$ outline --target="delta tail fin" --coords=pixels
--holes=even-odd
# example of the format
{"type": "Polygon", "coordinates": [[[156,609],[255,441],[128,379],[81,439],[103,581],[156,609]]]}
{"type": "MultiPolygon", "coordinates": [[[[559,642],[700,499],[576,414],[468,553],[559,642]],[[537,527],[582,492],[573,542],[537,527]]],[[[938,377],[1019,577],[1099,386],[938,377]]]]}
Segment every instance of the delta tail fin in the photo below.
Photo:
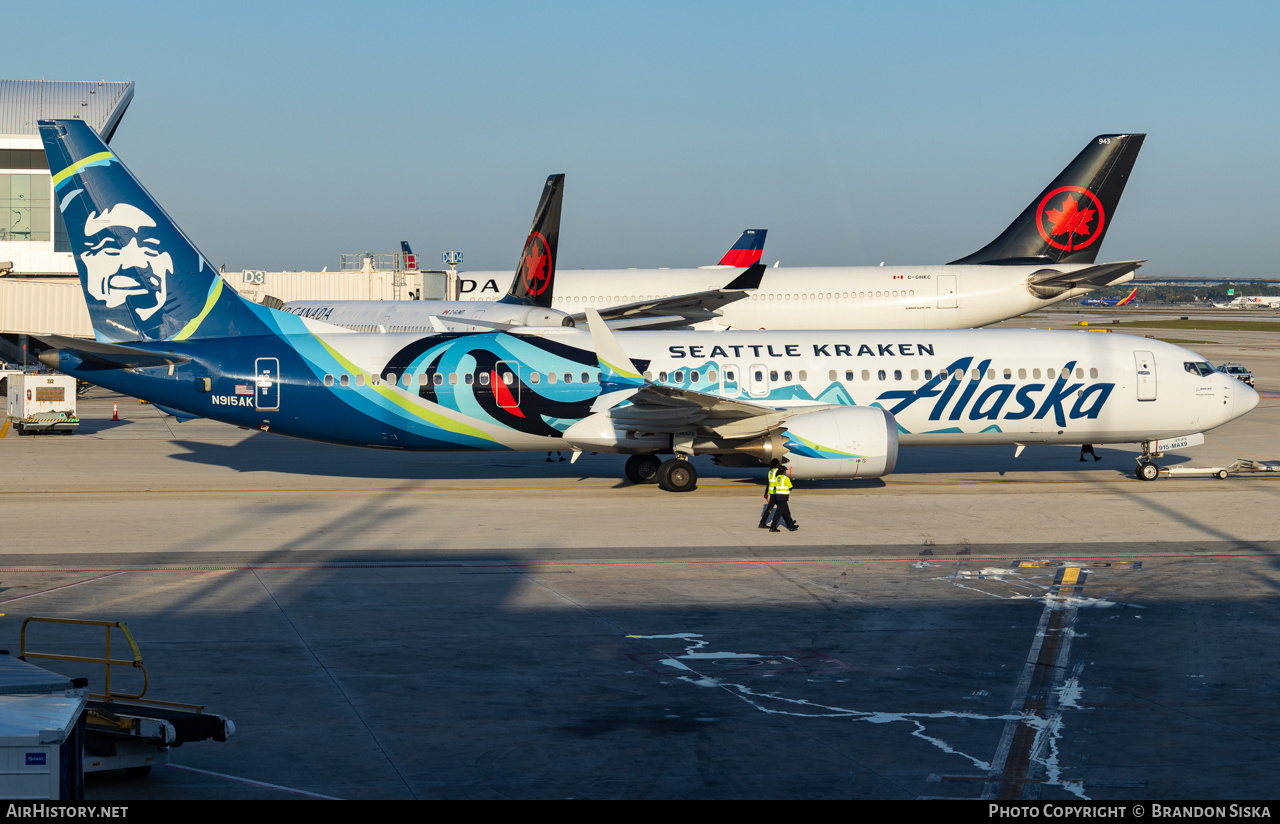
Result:
{"type": "Polygon", "coordinates": [[[744,230],[740,237],[721,259],[717,265],[744,268],[760,263],[767,233],[765,229],[744,230]]]}
{"type": "Polygon", "coordinates": [[[253,310],[225,281],[92,128],[80,120],[40,120],[39,128],[52,176],[55,201],[62,214],[97,340],[102,341],[180,340],[200,335],[225,335],[255,327],[253,310]]]}
{"type": "Polygon", "coordinates": [[[1096,136],[999,237],[975,253],[951,262],[955,264],[981,264],[1094,263],[1146,134],[1111,134],[1096,136]]]}
{"type": "Polygon", "coordinates": [[[408,241],[401,241],[402,254],[402,266],[405,271],[415,271],[419,269],[417,255],[412,252],[408,241]]]}
{"type": "Polygon", "coordinates": [[[505,303],[515,303],[550,308],[552,303],[554,279],[565,174],[556,174],[548,177],[509,292],[500,302],[505,303]]]}

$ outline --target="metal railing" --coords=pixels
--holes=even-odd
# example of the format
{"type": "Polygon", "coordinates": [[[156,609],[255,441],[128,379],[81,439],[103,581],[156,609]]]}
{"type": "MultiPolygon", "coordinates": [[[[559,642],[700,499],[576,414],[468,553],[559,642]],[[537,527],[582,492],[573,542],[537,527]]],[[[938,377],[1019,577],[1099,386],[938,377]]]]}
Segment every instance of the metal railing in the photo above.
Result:
{"type": "MultiPolygon", "coordinates": [[[[73,619],[31,616],[24,620],[21,627],[19,660],[34,659],[95,664],[104,666],[104,692],[100,694],[90,693],[91,698],[108,702],[120,700],[133,701],[142,701],[149,687],[149,677],[138,646],[124,621],[108,621],[85,619],[73,619]],[[27,640],[27,628],[32,622],[42,623],[104,627],[105,631],[105,651],[103,657],[67,655],[54,653],[29,651],[27,640]],[[112,666],[141,670],[143,680],[142,690],[136,694],[114,692],[111,687],[112,666]],[[111,654],[113,629],[119,629],[132,652],[132,659],[112,659],[111,654]]],[[[144,703],[154,705],[190,709],[199,712],[203,709],[202,705],[146,699],[144,703]]]]}

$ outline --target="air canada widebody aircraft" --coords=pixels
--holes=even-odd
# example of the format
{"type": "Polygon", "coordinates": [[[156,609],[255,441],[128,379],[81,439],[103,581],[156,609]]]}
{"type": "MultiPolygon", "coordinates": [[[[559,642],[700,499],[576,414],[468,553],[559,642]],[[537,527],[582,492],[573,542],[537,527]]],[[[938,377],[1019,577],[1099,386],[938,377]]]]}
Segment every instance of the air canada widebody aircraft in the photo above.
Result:
{"type": "MultiPolygon", "coordinates": [[[[525,326],[572,326],[586,316],[551,308],[555,287],[558,241],[565,175],[557,174],[547,179],[508,294],[498,301],[416,300],[402,301],[342,301],[300,300],[274,306],[288,312],[359,332],[467,332],[489,329],[505,330],[525,326]]],[[[749,230],[721,261],[732,260],[734,264],[717,267],[724,269],[744,268],[726,284],[723,272],[718,286],[705,290],[603,309],[607,325],[613,328],[636,328],[657,329],[682,326],[717,317],[720,307],[742,299],[759,284],[765,267],[758,263],[759,249],[739,248],[754,245],[755,231],[749,230]],[[748,260],[754,250],[755,262],[738,266],[736,262],[748,260]]],[[[401,244],[408,259],[416,260],[406,243],[401,244]]],[[[761,246],[765,235],[762,229],[758,235],[761,246]]]]}
{"type": "MultiPolygon", "coordinates": [[[[768,329],[941,329],[982,327],[1131,279],[1143,260],[1094,264],[1146,135],[1140,134],[1097,135],[996,239],[978,251],[945,265],[833,267],[770,267],[752,296],[724,307],[719,316],[699,323],[695,328],[768,329]]],[[[565,270],[560,274],[552,307],[571,313],[706,289],[719,285],[716,271],[705,269],[565,270]]],[[[463,290],[469,299],[494,299],[511,279],[510,272],[461,272],[463,290]]]]}
{"type": "Polygon", "coordinates": [[[81,120],[40,121],[40,132],[98,341],[45,335],[41,361],[69,374],[145,400],[185,417],[202,417],[306,439],[360,446],[435,451],[572,449],[628,454],[627,474],[634,482],[655,481],[669,491],[688,491],[697,483],[691,455],[709,454],[724,465],[746,466],[775,457],[786,460],[796,478],[872,478],[893,472],[900,444],[1141,443],[1140,477],[1154,479],[1160,439],[1202,432],[1238,417],[1257,405],[1258,394],[1186,349],[1159,341],[1109,334],[1026,330],[802,331],[612,331],[587,309],[588,328],[534,327],[475,333],[359,333],[249,302],[232,290],[97,135],[81,120]]]}

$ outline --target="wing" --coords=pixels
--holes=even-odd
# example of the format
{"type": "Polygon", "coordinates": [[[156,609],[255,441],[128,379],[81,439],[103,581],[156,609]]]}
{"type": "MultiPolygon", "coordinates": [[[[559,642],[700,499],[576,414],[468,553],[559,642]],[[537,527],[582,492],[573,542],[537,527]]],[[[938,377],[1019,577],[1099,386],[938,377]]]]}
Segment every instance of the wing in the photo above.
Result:
{"type": "MultiPolygon", "coordinates": [[[[759,286],[766,267],[762,264],[756,264],[747,269],[722,288],[650,300],[630,303],[598,310],[599,315],[611,329],[640,328],[652,330],[684,326],[716,318],[723,306],[742,299],[759,286]]],[[[575,323],[585,322],[588,315],[584,312],[571,315],[575,323]]]]}

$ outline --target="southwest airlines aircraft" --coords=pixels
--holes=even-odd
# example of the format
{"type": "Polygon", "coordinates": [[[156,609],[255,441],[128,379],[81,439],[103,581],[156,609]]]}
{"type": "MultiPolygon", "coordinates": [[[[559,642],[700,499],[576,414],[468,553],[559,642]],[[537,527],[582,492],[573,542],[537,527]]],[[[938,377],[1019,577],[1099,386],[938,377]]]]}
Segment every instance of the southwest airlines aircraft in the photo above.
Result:
{"type": "Polygon", "coordinates": [[[232,290],[90,127],[77,119],[39,122],[59,207],[68,230],[97,342],[47,335],[41,361],[66,373],[151,402],[184,417],[202,417],[297,437],[350,445],[435,451],[575,449],[630,454],[626,472],[633,481],[656,481],[668,491],[685,491],[697,484],[689,456],[708,453],[725,465],[751,465],[777,456],[786,461],[797,478],[872,478],[893,472],[900,444],[1142,443],[1139,477],[1155,479],[1160,440],[1210,430],[1254,408],[1256,392],[1180,346],[1119,335],[1027,330],[805,331],[610,331],[591,309],[588,328],[534,327],[484,333],[359,333],[249,302],[232,290]]]}
{"type": "MultiPolygon", "coordinates": [[[[852,329],[967,328],[985,326],[1105,287],[1129,281],[1143,260],[1094,264],[1145,136],[1114,134],[1096,136],[994,241],[976,252],[945,265],[856,267],[769,268],[752,296],[724,307],[720,316],[700,323],[697,328],[768,329],[852,329]]],[[[722,284],[714,269],[562,270],[552,307],[570,313],[715,288],[722,284]]],[[[459,273],[467,299],[496,299],[512,276],[504,272],[459,273]]]]}

